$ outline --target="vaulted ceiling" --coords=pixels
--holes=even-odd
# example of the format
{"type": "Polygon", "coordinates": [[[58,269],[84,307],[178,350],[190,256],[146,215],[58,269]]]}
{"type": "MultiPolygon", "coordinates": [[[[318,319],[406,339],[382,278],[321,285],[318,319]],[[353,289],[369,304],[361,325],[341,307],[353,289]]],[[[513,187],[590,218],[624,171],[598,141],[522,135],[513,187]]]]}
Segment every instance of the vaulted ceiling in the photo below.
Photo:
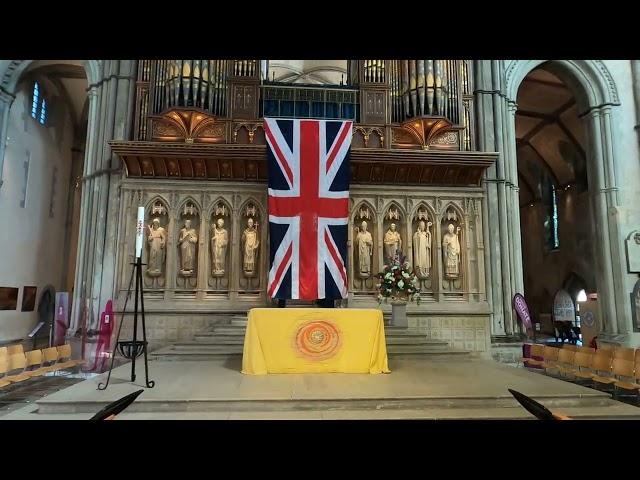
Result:
{"type": "Polygon", "coordinates": [[[544,69],[544,65],[529,74],[522,83],[518,92],[516,119],[516,132],[518,163],[518,172],[522,204],[539,200],[544,188],[541,184],[545,178],[550,178],[557,187],[575,183],[582,189],[586,188],[586,174],[585,139],[582,121],[578,116],[575,98],[568,86],[559,77],[544,69]]]}

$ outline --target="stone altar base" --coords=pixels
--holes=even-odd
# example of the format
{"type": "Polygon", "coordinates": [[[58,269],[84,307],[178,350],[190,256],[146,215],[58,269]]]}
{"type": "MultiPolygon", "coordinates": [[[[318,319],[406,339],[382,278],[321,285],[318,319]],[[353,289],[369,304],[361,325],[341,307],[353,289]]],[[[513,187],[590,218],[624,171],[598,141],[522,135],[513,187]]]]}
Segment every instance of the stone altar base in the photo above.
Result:
{"type": "MultiPolygon", "coordinates": [[[[335,374],[289,374],[258,376],[245,376],[240,373],[241,359],[236,357],[219,361],[149,362],[150,378],[156,381],[156,387],[145,391],[118,419],[429,419],[533,419],[531,415],[519,406],[506,389],[512,388],[532,397],[556,411],[581,419],[624,418],[640,419],[640,408],[614,401],[607,394],[535,373],[483,359],[457,356],[390,359],[391,375],[335,374]]],[[[129,364],[113,370],[110,386],[104,391],[96,390],[98,383],[106,378],[106,374],[97,376],[43,398],[31,405],[4,416],[0,419],[88,419],[106,404],[140,388],[144,381],[144,369],[139,367],[137,385],[128,383],[129,364]]]]}

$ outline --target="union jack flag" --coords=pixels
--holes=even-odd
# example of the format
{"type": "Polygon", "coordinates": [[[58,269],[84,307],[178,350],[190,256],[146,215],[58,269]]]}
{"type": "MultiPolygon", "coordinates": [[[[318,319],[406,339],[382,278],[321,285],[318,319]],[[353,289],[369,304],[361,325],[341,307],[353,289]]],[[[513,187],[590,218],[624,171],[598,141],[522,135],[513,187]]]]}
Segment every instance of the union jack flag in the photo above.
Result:
{"type": "Polygon", "coordinates": [[[270,269],[268,279],[268,293],[271,298],[308,300],[345,298],[347,294],[347,279],[346,268],[349,185],[350,178],[349,151],[352,135],[352,121],[311,120],[289,120],[264,118],[265,134],[269,147],[267,151],[269,186],[268,193],[270,248],[270,269]]]}

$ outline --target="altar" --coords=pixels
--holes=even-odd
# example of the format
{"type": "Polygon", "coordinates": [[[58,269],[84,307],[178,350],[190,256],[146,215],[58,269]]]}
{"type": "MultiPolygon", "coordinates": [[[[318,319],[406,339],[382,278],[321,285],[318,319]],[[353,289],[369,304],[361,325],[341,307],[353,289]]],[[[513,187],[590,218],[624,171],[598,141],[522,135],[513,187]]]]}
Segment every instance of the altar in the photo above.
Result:
{"type": "Polygon", "coordinates": [[[382,311],[377,309],[276,308],[254,308],[249,311],[243,350],[242,373],[252,375],[263,375],[273,373],[368,373],[372,374],[389,373],[382,311]]]}

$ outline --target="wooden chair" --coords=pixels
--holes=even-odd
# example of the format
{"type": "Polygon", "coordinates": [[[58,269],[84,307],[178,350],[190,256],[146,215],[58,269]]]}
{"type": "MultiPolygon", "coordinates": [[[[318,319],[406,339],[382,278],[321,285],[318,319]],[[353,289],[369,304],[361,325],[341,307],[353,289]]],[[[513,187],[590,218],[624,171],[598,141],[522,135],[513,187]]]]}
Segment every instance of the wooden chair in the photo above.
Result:
{"type": "Polygon", "coordinates": [[[25,381],[30,379],[30,377],[24,373],[26,366],[26,356],[22,353],[16,353],[18,354],[9,355],[9,362],[7,374],[3,379],[14,383],[25,381]],[[12,372],[17,372],[13,374],[9,374],[12,372]]]}
{"type": "Polygon", "coordinates": [[[12,384],[12,382],[8,380],[5,379],[5,376],[9,369],[9,362],[8,357],[9,356],[5,355],[4,356],[0,356],[0,375],[2,375],[2,377],[0,377],[0,388],[3,388],[8,386],[12,384]]]}
{"type": "Polygon", "coordinates": [[[640,385],[632,380],[637,380],[640,376],[640,372],[637,370],[640,365],[639,360],[631,361],[621,358],[614,358],[613,360],[612,369],[618,380],[614,384],[614,395],[617,395],[618,389],[636,391],[639,395],[640,400],[640,385]]]}
{"type": "Polygon", "coordinates": [[[23,354],[24,354],[24,350],[22,344],[15,344],[7,347],[7,351],[9,355],[18,354],[18,353],[23,354]]]}
{"type": "Polygon", "coordinates": [[[584,351],[578,350],[574,355],[573,361],[571,366],[566,368],[565,373],[572,375],[577,379],[584,380],[590,380],[594,374],[589,369],[591,368],[594,356],[593,352],[584,351]]]}
{"type": "Polygon", "coordinates": [[[599,351],[601,350],[606,351],[610,350],[612,351],[614,350],[616,346],[612,344],[608,343],[599,343],[598,346],[597,350],[599,351]]]}
{"type": "Polygon", "coordinates": [[[632,348],[624,347],[620,346],[613,349],[613,359],[622,359],[633,363],[635,358],[635,354],[636,350],[632,348]]]}
{"type": "Polygon", "coordinates": [[[48,372],[47,368],[42,368],[43,358],[42,350],[34,350],[25,352],[26,362],[26,368],[24,374],[30,377],[35,377],[40,376],[48,372]]]}
{"type": "Polygon", "coordinates": [[[555,368],[557,364],[559,356],[560,349],[555,347],[549,346],[545,346],[543,355],[544,359],[542,366],[546,372],[547,370],[555,368]]]}
{"type": "Polygon", "coordinates": [[[592,347],[580,346],[577,351],[590,354],[594,354],[596,353],[596,349],[592,347]]]}
{"type": "Polygon", "coordinates": [[[536,344],[532,344],[530,348],[530,358],[520,358],[525,367],[531,366],[542,367],[543,360],[539,360],[534,357],[544,358],[544,345],[536,344]]]}
{"type": "Polygon", "coordinates": [[[8,351],[7,347],[0,347],[0,358],[8,356],[8,351]]]}
{"type": "Polygon", "coordinates": [[[576,351],[566,346],[559,349],[557,361],[554,366],[550,369],[557,370],[561,375],[572,371],[574,358],[576,351]]]}
{"type": "Polygon", "coordinates": [[[42,350],[43,358],[43,369],[47,372],[55,372],[64,369],[58,362],[59,356],[57,347],[50,347],[42,350]]]}
{"type": "Polygon", "coordinates": [[[565,344],[561,347],[564,349],[572,351],[577,351],[579,347],[577,345],[571,344],[565,344]]]}
{"type": "Polygon", "coordinates": [[[58,356],[60,365],[63,369],[72,368],[84,364],[86,360],[71,360],[72,353],[70,344],[65,344],[57,347],[58,351],[58,356]]]}
{"type": "Polygon", "coordinates": [[[612,351],[603,350],[597,350],[592,363],[592,369],[594,370],[594,374],[592,375],[591,380],[602,385],[613,385],[617,380],[615,376],[611,376],[612,370],[612,362],[613,360],[612,351]]]}

